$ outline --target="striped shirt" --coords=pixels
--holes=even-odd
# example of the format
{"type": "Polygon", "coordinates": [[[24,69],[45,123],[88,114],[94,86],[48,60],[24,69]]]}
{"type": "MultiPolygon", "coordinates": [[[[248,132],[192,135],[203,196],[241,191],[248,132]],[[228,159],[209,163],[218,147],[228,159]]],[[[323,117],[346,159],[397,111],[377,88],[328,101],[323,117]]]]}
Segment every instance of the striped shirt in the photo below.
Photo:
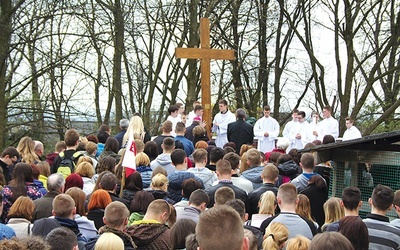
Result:
{"type": "Polygon", "coordinates": [[[376,214],[368,214],[365,220],[363,220],[366,225],[368,229],[369,237],[369,249],[378,249],[383,250],[396,249],[400,249],[400,229],[390,224],[388,217],[376,214]]]}

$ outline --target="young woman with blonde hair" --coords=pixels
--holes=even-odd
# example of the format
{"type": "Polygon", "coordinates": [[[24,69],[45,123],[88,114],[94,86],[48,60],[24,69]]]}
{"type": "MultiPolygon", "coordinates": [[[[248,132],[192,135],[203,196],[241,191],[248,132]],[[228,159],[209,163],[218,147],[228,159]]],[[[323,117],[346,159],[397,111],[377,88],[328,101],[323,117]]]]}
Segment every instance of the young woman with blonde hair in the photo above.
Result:
{"type": "Polygon", "coordinates": [[[266,191],[261,195],[260,200],[258,204],[259,208],[259,210],[258,214],[253,214],[251,220],[249,224],[252,226],[259,228],[264,220],[274,215],[275,215],[276,203],[276,198],[275,194],[271,191],[266,191]]]}
{"type": "Polygon", "coordinates": [[[341,199],[336,197],[332,197],[326,201],[323,206],[325,214],[325,222],[323,226],[321,228],[323,233],[326,229],[327,225],[340,220],[344,217],[344,209],[341,205],[340,203],[341,199]]]}
{"type": "Polygon", "coordinates": [[[265,231],[264,240],[262,246],[263,246],[263,250],[279,250],[283,249],[288,238],[289,234],[288,228],[283,224],[279,222],[273,222],[267,227],[265,231]]]}

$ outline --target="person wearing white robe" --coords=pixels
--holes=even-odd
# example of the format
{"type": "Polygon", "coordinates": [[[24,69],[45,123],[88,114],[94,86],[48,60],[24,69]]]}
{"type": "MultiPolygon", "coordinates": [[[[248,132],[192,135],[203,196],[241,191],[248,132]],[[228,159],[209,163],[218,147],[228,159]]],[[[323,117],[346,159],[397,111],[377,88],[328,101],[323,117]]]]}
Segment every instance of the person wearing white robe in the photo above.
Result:
{"type": "Polygon", "coordinates": [[[275,139],[278,137],[280,130],[279,124],[274,118],[270,117],[270,107],[267,105],[268,106],[264,106],[264,117],[263,117],[258,120],[257,121],[254,126],[254,134],[257,139],[258,139],[257,148],[258,150],[264,152],[262,153],[271,152],[275,147],[275,139]]]}
{"type": "Polygon", "coordinates": [[[292,120],[287,123],[284,128],[282,134],[282,136],[288,139],[291,133],[292,129],[297,123],[298,122],[297,118],[297,114],[298,110],[296,108],[292,113],[292,120]]]}
{"type": "MultiPolygon", "coordinates": [[[[311,119],[312,119],[310,123],[310,128],[313,133],[315,130],[317,135],[320,131],[320,129],[319,124],[320,126],[319,119],[319,114],[315,111],[313,111],[311,115],[311,119]]],[[[312,140],[311,141],[317,140],[318,138],[319,137],[313,134],[312,136],[312,140]]]]}
{"type": "Polygon", "coordinates": [[[175,132],[175,128],[177,123],[180,122],[180,118],[178,116],[179,108],[177,106],[173,105],[168,108],[169,115],[166,119],[172,122],[172,130],[171,134],[174,138],[176,136],[175,132]]]}
{"type": "Polygon", "coordinates": [[[220,112],[216,114],[213,121],[213,125],[212,132],[216,132],[217,136],[215,142],[217,147],[223,148],[223,147],[227,142],[228,144],[227,134],[227,130],[228,124],[236,121],[236,117],[233,113],[229,111],[228,107],[227,102],[226,100],[220,100],[219,103],[219,108],[220,112]]]}
{"type": "Polygon", "coordinates": [[[347,117],[346,120],[346,124],[347,130],[344,132],[342,140],[343,141],[351,140],[360,138],[362,137],[361,133],[354,125],[354,119],[347,117]]]}
{"type": "Polygon", "coordinates": [[[188,127],[193,124],[193,120],[197,115],[195,113],[194,108],[195,110],[196,105],[200,105],[202,104],[198,101],[194,101],[196,102],[193,102],[193,110],[189,112],[189,114],[187,116],[186,123],[186,127],[188,127]]]}
{"type": "Polygon", "coordinates": [[[319,125],[319,130],[321,131],[314,131],[313,133],[316,137],[317,135],[318,140],[323,141],[324,136],[327,135],[331,135],[336,139],[338,138],[339,134],[339,125],[337,120],[333,118],[331,114],[332,110],[331,106],[326,106],[323,108],[323,112],[324,120],[321,121],[319,125]]]}
{"type": "Polygon", "coordinates": [[[290,143],[291,143],[286,152],[288,152],[293,148],[299,149],[303,149],[305,145],[313,140],[313,137],[310,125],[305,119],[305,112],[301,111],[300,111],[298,112],[297,113],[297,119],[298,121],[291,131],[292,132],[289,137],[290,143]]]}

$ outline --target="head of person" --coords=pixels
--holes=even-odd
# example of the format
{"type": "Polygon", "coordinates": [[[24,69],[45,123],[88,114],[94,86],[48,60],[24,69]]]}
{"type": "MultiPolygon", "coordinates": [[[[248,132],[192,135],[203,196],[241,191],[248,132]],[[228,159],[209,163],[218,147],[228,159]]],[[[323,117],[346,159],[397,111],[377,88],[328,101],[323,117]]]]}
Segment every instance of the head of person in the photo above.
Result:
{"type": "Polygon", "coordinates": [[[190,194],[189,201],[189,205],[192,205],[196,207],[200,207],[200,211],[204,211],[209,203],[209,197],[207,193],[204,190],[200,189],[196,189],[190,194]]]}
{"type": "Polygon", "coordinates": [[[344,216],[344,210],[340,203],[341,202],[340,198],[335,197],[331,197],[324,203],[323,208],[325,215],[325,224],[328,224],[339,220],[343,218],[344,216]]]}
{"type": "Polygon", "coordinates": [[[107,140],[110,136],[110,134],[104,131],[101,131],[97,133],[97,136],[99,143],[105,144],[107,140]]]}
{"type": "Polygon", "coordinates": [[[20,154],[22,158],[21,157],[21,161],[29,164],[34,163],[37,161],[38,161],[38,156],[35,154],[34,149],[35,143],[30,137],[26,136],[22,138],[21,138],[17,146],[17,150],[20,154]]]}
{"type": "Polygon", "coordinates": [[[139,172],[136,171],[128,176],[125,180],[125,184],[124,189],[130,190],[133,191],[138,191],[143,190],[143,183],[142,178],[139,172]]]}
{"type": "Polygon", "coordinates": [[[274,215],[275,213],[276,205],[276,198],[275,194],[271,191],[266,191],[260,196],[259,205],[259,214],[267,214],[274,215]]]}
{"type": "Polygon", "coordinates": [[[354,119],[350,117],[347,117],[345,120],[346,128],[349,129],[354,125],[354,119]]]}
{"type": "Polygon", "coordinates": [[[64,140],[67,147],[77,147],[79,142],[80,136],[78,132],[74,129],[70,129],[66,131],[64,136],[64,140]]]}
{"type": "Polygon", "coordinates": [[[343,189],[342,194],[342,200],[341,202],[345,209],[352,211],[357,210],[362,204],[361,196],[361,192],[359,188],[354,186],[350,186],[343,189]]]}
{"type": "Polygon", "coordinates": [[[312,171],[314,167],[314,156],[310,153],[305,153],[301,156],[300,163],[301,165],[304,170],[312,171]]]}
{"type": "Polygon", "coordinates": [[[222,160],[224,156],[224,152],[223,149],[222,149],[218,147],[213,147],[210,152],[210,157],[209,155],[210,161],[210,163],[212,163],[216,164],[219,160],[222,160]]]}
{"type": "Polygon", "coordinates": [[[60,193],[64,192],[65,182],[63,175],[59,173],[54,173],[49,176],[47,180],[47,188],[49,192],[60,192],[60,193]]]}
{"type": "Polygon", "coordinates": [[[225,154],[223,158],[223,159],[228,161],[230,163],[232,170],[236,171],[239,167],[240,161],[240,157],[237,153],[233,152],[228,152],[230,153],[225,154]]]}
{"type": "Polygon", "coordinates": [[[124,249],[124,243],[122,239],[120,237],[113,233],[109,232],[104,232],[106,233],[102,233],[96,242],[95,245],[94,249],[96,250],[100,250],[119,249],[124,249]]]}
{"type": "Polygon", "coordinates": [[[369,235],[367,226],[365,224],[360,217],[356,216],[346,216],[340,220],[339,223],[339,228],[340,228],[339,232],[345,236],[351,243],[353,245],[354,249],[361,250],[368,250],[369,248],[369,235]]]}
{"type": "Polygon", "coordinates": [[[201,148],[197,149],[196,148],[192,155],[193,157],[194,163],[199,164],[204,164],[204,166],[207,162],[207,151],[205,149],[201,148]]]}
{"type": "Polygon", "coordinates": [[[201,103],[197,104],[194,108],[194,112],[196,116],[201,117],[202,117],[204,108],[203,107],[202,105],[199,104],[201,103]]]}
{"type": "Polygon", "coordinates": [[[113,192],[114,191],[115,191],[117,184],[117,179],[114,173],[109,172],[103,175],[101,180],[99,184],[99,187],[107,191],[113,192]]]}
{"type": "Polygon", "coordinates": [[[130,137],[134,139],[138,139],[143,140],[144,138],[145,133],[143,121],[140,115],[141,114],[135,113],[131,118],[129,122],[129,125],[125,134],[123,138],[123,142],[127,142],[128,141],[130,137]]]}
{"type": "Polygon", "coordinates": [[[168,109],[168,114],[173,117],[177,117],[178,115],[179,107],[175,106],[176,105],[171,105],[168,109]]]}
{"type": "Polygon", "coordinates": [[[172,152],[174,150],[175,146],[175,142],[173,138],[167,137],[166,138],[165,137],[161,146],[163,150],[164,154],[166,152],[172,152]]]}
{"type": "Polygon", "coordinates": [[[182,112],[181,115],[181,122],[185,124],[186,124],[187,120],[187,113],[186,112],[182,112]]]}
{"type": "Polygon", "coordinates": [[[165,133],[171,133],[172,131],[173,125],[171,121],[167,120],[164,123],[163,121],[162,128],[162,132],[165,133]]]}
{"type": "Polygon", "coordinates": [[[91,194],[90,199],[88,205],[88,211],[94,210],[97,209],[105,209],[112,201],[110,196],[108,192],[102,189],[98,189],[91,194]]]}
{"type": "Polygon", "coordinates": [[[122,130],[126,130],[128,128],[129,124],[129,120],[124,118],[120,120],[119,125],[122,130]]]}
{"type": "Polygon", "coordinates": [[[153,170],[152,174],[151,178],[152,176],[152,178],[158,174],[162,174],[167,177],[168,175],[168,174],[165,168],[161,167],[162,166],[158,166],[153,170]]]}
{"type": "Polygon", "coordinates": [[[226,100],[222,99],[223,100],[219,100],[218,104],[219,110],[221,113],[225,113],[228,109],[228,104],[226,100]]]}
{"type": "Polygon", "coordinates": [[[322,144],[327,144],[336,142],[336,140],[333,136],[328,134],[329,135],[326,135],[323,137],[322,144]]]}
{"type": "Polygon", "coordinates": [[[171,156],[171,160],[173,165],[177,167],[179,165],[184,165],[186,168],[187,164],[186,153],[183,149],[176,149],[172,151],[171,156]]]}
{"type": "Polygon", "coordinates": [[[180,102],[176,103],[175,102],[175,106],[179,108],[178,113],[182,115],[185,111],[185,105],[184,107],[183,103],[178,103],[180,102]]]}
{"type": "Polygon", "coordinates": [[[376,212],[383,212],[385,213],[391,209],[393,204],[394,196],[394,191],[389,187],[384,185],[378,184],[374,189],[372,193],[372,197],[369,199],[369,203],[372,207],[373,211],[376,210],[376,212]]]}
{"type": "Polygon", "coordinates": [[[158,155],[159,154],[158,149],[158,148],[157,144],[153,141],[148,141],[147,143],[146,141],[143,152],[144,153],[148,156],[150,160],[154,160],[158,155]]]}
{"type": "Polygon", "coordinates": [[[270,115],[271,110],[269,105],[265,105],[263,109],[263,111],[264,117],[268,118],[270,115]]]}
{"type": "Polygon", "coordinates": [[[96,168],[96,173],[99,174],[105,171],[114,172],[114,171],[116,164],[116,160],[114,157],[110,156],[107,156],[101,159],[100,160],[96,168]]]}
{"type": "Polygon", "coordinates": [[[130,206],[130,212],[136,212],[145,214],[150,203],[154,200],[154,196],[149,192],[141,190],[143,191],[137,191],[133,199],[130,206]]]}
{"type": "Polygon", "coordinates": [[[185,249],[185,241],[186,237],[190,234],[195,233],[196,224],[193,220],[187,219],[180,219],[172,226],[170,232],[170,236],[172,247],[171,249],[185,249]]]}
{"type": "Polygon", "coordinates": [[[118,201],[114,201],[107,205],[104,212],[103,222],[108,226],[116,229],[123,228],[127,225],[128,221],[128,218],[130,214],[128,209],[127,208],[123,203],[118,201]]]}
{"type": "Polygon", "coordinates": [[[162,199],[158,199],[153,201],[149,204],[147,211],[145,215],[144,220],[148,219],[152,219],[157,221],[161,223],[161,224],[165,224],[168,220],[171,213],[171,209],[170,206],[167,201],[166,201],[162,199]]]}
{"type": "Polygon", "coordinates": [[[45,238],[47,243],[51,246],[51,250],[78,250],[78,246],[77,237],[73,231],[68,228],[64,227],[57,227],[50,231],[46,238],[45,238]],[[59,243],[62,242],[62,244],[59,243]]]}
{"type": "Polygon", "coordinates": [[[5,148],[1,154],[1,160],[8,165],[10,165],[14,164],[18,161],[19,155],[19,153],[16,148],[12,147],[7,147],[6,150],[5,148]]]}
{"type": "Polygon", "coordinates": [[[294,148],[292,148],[288,153],[291,157],[294,162],[298,165],[300,165],[300,162],[302,154],[300,153],[298,149],[294,148]]]}
{"type": "Polygon", "coordinates": [[[184,123],[182,122],[178,122],[176,125],[175,129],[175,133],[178,135],[184,135],[185,131],[186,131],[186,127],[184,123]]]}
{"type": "Polygon", "coordinates": [[[201,137],[205,136],[206,132],[205,128],[201,127],[203,126],[198,125],[194,127],[192,131],[192,133],[194,137],[201,137]]]}
{"type": "Polygon", "coordinates": [[[277,180],[279,174],[279,170],[278,169],[274,164],[270,163],[268,163],[263,169],[261,175],[262,180],[263,178],[263,182],[270,183],[275,183],[277,180]]]}
{"type": "Polygon", "coordinates": [[[113,137],[109,137],[109,139],[108,137],[105,143],[104,150],[109,151],[111,151],[117,154],[120,148],[120,146],[118,140],[113,137]]]}
{"type": "Polygon", "coordinates": [[[93,143],[98,144],[99,141],[98,140],[97,135],[93,134],[90,134],[86,136],[86,138],[88,141],[89,142],[95,142],[93,143]]]}
{"type": "Polygon", "coordinates": [[[73,219],[75,214],[76,214],[76,210],[75,203],[73,199],[70,195],[64,194],[58,194],[53,200],[52,204],[53,208],[52,213],[55,216],[63,218],[68,218],[73,219]]]}
{"type": "Polygon", "coordinates": [[[220,205],[222,206],[217,206],[201,213],[196,229],[196,236],[200,250],[210,250],[214,249],[227,250],[241,250],[243,247],[248,248],[248,239],[244,237],[243,223],[238,213],[233,208],[226,205],[220,205]],[[229,232],[230,237],[226,237],[226,232],[229,232]],[[214,232],[211,235],[210,232],[214,232]]]}
{"type": "Polygon", "coordinates": [[[168,178],[163,174],[159,173],[152,177],[150,187],[154,190],[161,190],[166,191],[168,187],[168,178]]]}
{"type": "Polygon", "coordinates": [[[292,159],[289,154],[283,153],[285,154],[280,154],[277,160],[277,163],[275,164],[279,165],[286,162],[291,161],[292,161],[292,159]]]}
{"type": "Polygon", "coordinates": [[[240,108],[236,110],[236,118],[239,120],[245,120],[247,116],[246,113],[246,111],[244,109],[240,108]]]}
{"type": "Polygon", "coordinates": [[[310,219],[308,220],[313,220],[311,214],[311,210],[310,201],[308,197],[306,195],[302,194],[298,194],[297,196],[298,198],[298,202],[296,208],[296,213],[305,218],[310,219]]]}
{"type": "Polygon", "coordinates": [[[82,189],[83,189],[83,180],[81,176],[75,173],[71,173],[65,180],[65,182],[64,191],[65,191],[72,187],[78,187],[82,189]]]}
{"type": "Polygon", "coordinates": [[[203,141],[198,141],[195,145],[195,149],[201,149],[199,148],[203,149],[206,149],[208,146],[207,142],[203,141]]]}
{"type": "Polygon", "coordinates": [[[269,157],[268,162],[273,164],[278,165],[278,160],[282,153],[278,152],[271,152],[271,153],[269,157]]]}
{"type": "Polygon", "coordinates": [[[277,202],[280,208],[282,209],[282,207],[287,206],[294,208],[298,202],[296,185],[295,187],[292,183],[284,183],[279,187],[277,195],[277,202]]]}
{"type": "Polygon", "coordinates": [[[35,209],[35,205],[33,202],[29,197],[25,196],[20,196],[12,205],[10,209],[8,214],[8,218],[22,218],[27,220],[30,221],[32,220],[33,213],[35,209]]]}
{"type": "Polygon", "coordinates": [[[221,179],[221,178],[223,179],[225,178],[230,179],[232,173],[232,169],[230,164],[229,161],[225,160],[221,159],[223,160],[219,160],[216,165],[216,173],[218,178],[221,179]]]}
{"type": "Polygon", "coordinates": [[[87,211],[86,210],[86,194],[80,188],[76,187],[71,187],[64,193],[66,194],[70,196],[71,196],[75,203],[76,210],[76,214],[78,214],[81,216],[86,216],[87,211]]]}
{"type": "Polygon", "coordinates": [[[78,164],[74,172],[82,177],[92,178],[94,174],[94,170],[93,165],[88,162],[80,162],[82,163],[78,164]]]}
{"type": "Polygon", "coordinates": [[[296,114],[297,120],[301,123],[303,123],[305,121],[305,117],[306,115],[304,111],[298,111],[296,114]]]}
{"type": "Polygon", "coordinates": [[[40,174],[41,175],[47,177],[50,175],[50,166],[48,162],[44,161],[41,161],[36,164],[37,168],[38,167],[40,174]]]}
{"type": "Polygon", "coordinates": [[[327,250],[334,250],[338,249],[345,250],[354,250],[352,245],[350,241],[343,235],[341,233],[335,232],[325,232],[323,233],[317,234],[312,240],[309,247],[309,250],[318,250],[322,249],[327,250]]]}
{"type": "Polygon", "coordinates": [[[327,105],[323,107],[323,114],[324,118],[330,118],[332,114],[332,108],[328,105],[327,105]]]}
{"type": "Polygon", "coordinates": [[[182,188],[182,194],[183,198],[188,199],[192,193],[193,192],[198,189],[202,189],[202,185],[200,182],[193,178],[190,178],[183,181],[181,186],[182,188]]]}
{"type": "Polygon", "coordinates": [[[284,247],[289,235],[289,231],[287,227],[282,223],[278,222],[273,222],[266,228],[265,232],[263,244],[263,249],[279,250],[284,248],[284,247]]]}
{"type": "Polygon", "coordinates": [[[248,213],[247,215],[245,208],[245,204],[242,200],[238,199],[234,199],[227,201],[225,204],[231,207],[237,211],[240,217],[243,221],[243,222],[247,221],[248,217],[248,213]]]}
{"type": "Polygon", "coordinates": [[[91,141],[88,141],[87,145],[86,146],[86,152],[89,153],[87,154],[91,156],[95,155],[98,149],[98,148],[97,144],[91,141]]]}
{"type": "Polygon", "coordinates": [[[297,236],[287,241],[286,246],[286,250],[308,250],[311,240],[306,237],[301,235],[297,235],[297,236]]]}
{"type": "Polygon", "coordinates": [[[261,166],[261,157],[260,152],[256,149],[252,148],[254,149],[250,149],[246,152],[247,162],[251,167],[261,166]]]}
{"type": "Polygon", "coordinates": [[[236,199],[235,198],[235,194],[233,190],[231,188],[227,187],[221,187],[217,189],[214,196],[214,206],[225,205],[228,201],[236,199]]]}
{"type": "Polygon", "coordinates": [[[286,138],[284,137],[282,137],[278,139],[277,142],[276,147],[277,145],[277,149],[282,149],[280,150],[286,151],[286,150],[289,146],[290,145],[290,141],[286,138]]]}
{"type": "Polygon", "coordinates": [[[34,142],[35,142],[34,150],[35,152],[38,156],[42,156],[44,152],[44,146],[42,142],[40,141],[35,140],[34,142]]]}

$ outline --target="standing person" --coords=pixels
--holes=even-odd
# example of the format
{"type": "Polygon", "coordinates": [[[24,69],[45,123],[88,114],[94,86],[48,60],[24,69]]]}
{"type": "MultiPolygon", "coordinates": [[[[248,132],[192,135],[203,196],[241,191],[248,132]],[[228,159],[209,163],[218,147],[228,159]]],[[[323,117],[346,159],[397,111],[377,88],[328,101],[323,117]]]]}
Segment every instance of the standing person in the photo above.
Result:
{"type": "Polygon", "coordinates": [[[162,145],[162,151],[160,151],[161,153],[155,160],[151,161],[150,166],[153,171],[156,167],[160,166],[166,170],[168,174],[169,175],[175,172],[175,167],[172,165],[171,156],[172,151],[175,149],[175,142],[173,138],[168,137],[163,140],[161,147],[162,145]]]}
{"type": "Polygon", "coordinates": [[[348,117],[344,120],[346,120],[346,125],[347,129],[344,133],[342,139],[342,141],[353,140],[353,139],[357,139],[362,137],[361,133],[354,125],[354,119],[350,117],[348,117]]]}
{"type": "Polygon", "coordinates": [[[34,143],[35,141],[34,151],[35,153],[38,157],[40,161],[43,161],[42,157],[44,153],[44,146],[42,142],[40,141],[35,140],[34,143]]]}
{"type": "Polygon", "coordinates": [[[193,142],[188,139],[184,137],[186,130],[185,124],[181,122],[176,123],[175,132],[176,135],[175,138],[176,141],[180,141],[182,144],[187,155],[188,156],[189,156],[193,153],[194,149],[194,147],[193,142]]]}
{"type": "Polygon", "coordinates": [[[318,139],[318,135],[317,137],[314,133],[315,130],[317,135],[320,130],[319,115],[317,111],[312,111],[311,115],[311,119],[310,126],[313,134],[312,137],[312,141],[316,140],[318,139]]]}
{"type": "Polygon", "coordinates": [[[185,109],[184,105],[181,103],[176,103],[175,106],[179,108],[178,113],[179,122],[183,122],[185,125],[186,123],[186,121],[185,109]],[[184,122],[182,116],[184,115],[185,116],[184,118],[185,120],[184,122]]]}
{"type": "Polygon", "coordinates": [[[10,182],[12,174],[12,170],[11,166],[15,164],[18,161],[19,153],[14,147],[7,147],[2,153],[0,159],[0,164],[4,178],[5,183],[1,183],[0,185],[6,185],[10,182]]]}
{"type": "Polygon", "coordinates": [[[227,131],[229,122],[230,123],[235,122],[236,119],[234,114],[228,109],[228,104],[226,100],[221,100],[218,102],[219,110],[220,112],[215,115],[213,122],[212,132],[216,132],[217,136],[215,141],[217,147],[223,148],[223,147],[227,142],[228,144],[227,131]]]}
{"type": "Polygon", "coordinates": [[[186,120],[186,127],[188,127],[192,124],[194,117],[198,116],[194,113],[196,112],[195,109],[195,107],[198,105],[202,106],[200,105],[202,104],[198,101],[194,101],[193,104],[193,110],[189,112],[186,120]]]}
{"type": "Polygon", "coordinates": [[[363,220],[366,225],[368,229],[370,245],[369,246],[370,249],[400,249],[400,229],[390,224],[389,219],[386,215],[393,207],[394,193],[390,187],[379,184],[373,189],[372,196],[368,201],[371,207],[371,213],[366,216],[366,219],[363,220]]]}
{"type": "Polygon", "coordinates": [[[162,134],[153,139],[153,141],[157,144],[158,150],[158,154],[162,154],[163,152],[163,150],[161,146],[162,145],[165,138],[174,138],[171,133],[173,125],[171,121],[167,120],[162,124],[162,134]]]}
{"type": "Polygon", "coordinates": [[[289,152],[292,148],[299,149],[303,149],[306,144],[313,140],[312,136],[312,132],[311,128],[309,124],[305,119],[305,115],[306,115],[304,111],[299,111],[296,113],[297,117],[297,121],[296,123],[292,128],[288,138],[289,139],[291,144],[290,145],[285,152],[289,152]]]}
{"type": "Polygon", "coordinates": [[[212,186],[213,182],[217,180],[217,177],[215,173],[206,167],[207,159],[207,151],[204,149],[196,149],[193,153],[193,159],[196,167],[188,169],[189,170],[187,171],[192,173],[203,181],[203,184],[205,188],[206,189],[212,186]]]}
{"type": "Polygon", "coordinates": [[[275,147],[275,140],[278,136],[280,131],[279,123],[273,118],[270,115],[271,109],[270,111],[270,106],[266,105],[265,107],[264,105],[264,117],[260,118],[256,123],[254,127],[254,134],[255,136],[258,140],[257,148],[258,150],[263,152],[264,153],[272,151],[275,147]]]}
{"type": "Polygon", "coordinates": [[[121,131],[116,135],[114,137],[119,142],[119,146],[120,150],[124,145],[123,144],[123,139],[129,125],[129,120],[124,118],[125,119],[121,119],[119,123],[119,127],[121,131]]]}
{"type": "Polygon", "coordinates": [[[298,118],[297,114],[298,110],[296,109],[295,108],[292,112],[292,120],[287,123],[284,128],[282,132],[282,136],[288,139],[289,140],[291,140],[291,135],[294,134],[295,128],[298,123],[298,118]]]}
{"type": "Polygon", "coordinates": [[[253,126],[245,122],[246,117],[246,113],[244,109],[239,108],[236,112],[236,121],[229,124],[228,123],[227,136],[229,142],[234,142],[236,146],[236,153],[238,154],[240,153],[240,149],[243,144],[252,145],[254,140],[254,135],[253,126]]]}
{"type": "Polygon", "coordinates": [[[291,183],[295,185],[298,191],[299,192],[300,192],[306,188],[311,177],[318,174],[313,172],[314,166],[314,156],[310,153],[306,153],[302,155],[300,164],[303,170],[303,173],[292,180],[291,179],[291,183]]]}
{"type": "Polygon", "coordinates": [[[175,129],[176,125],[180,120],[179,116],[178,118],[179,107],[173,105],[168,108],[169,117],[168,115],[167,120],[172,122],[172,129],[171,134],[174,138],[175,136],[175,129]]]}
{"type": "Polygon", "coordinates": [[[339,126],[338,121],[334,118],[332,116],[332,109],[330,106],[326,106],[323,108],[323,112],[324,120],[321,121],[319,125],[319,130],[321,131],[313,131],[313,136],[317,136],[318,140],[322,141],[325,135],[331,135],[336,139],[338,138],[339,134],[339,126]]]}
{"type": "MultiPolygon", "coordinates": [[[[55,147],[55,151],[51,153],[47,154],[46,158],[46,162],[48,162],[50,166],[50,170],[51,168],[52,170],[55,159],[59,154],[60,153],[66,150],[67,147],[64,141],[60,141],[56,143],[55,147]]],[[[97,149],[97,143],[96,145],[96,151],[97,149]]]]}

